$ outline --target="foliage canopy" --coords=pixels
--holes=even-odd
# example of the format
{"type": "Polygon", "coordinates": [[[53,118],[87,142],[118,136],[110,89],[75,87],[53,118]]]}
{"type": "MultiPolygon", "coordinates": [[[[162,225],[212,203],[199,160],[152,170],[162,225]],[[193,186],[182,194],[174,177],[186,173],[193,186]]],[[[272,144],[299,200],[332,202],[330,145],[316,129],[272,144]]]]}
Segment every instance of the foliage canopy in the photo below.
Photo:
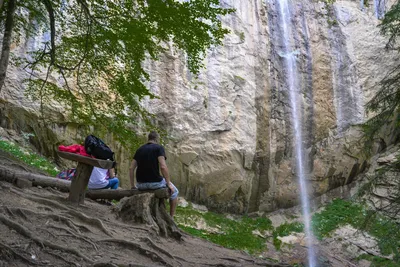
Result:
{"type": "Polygon", "coordinates": [[[157,60],[171,42],[177,48],[186,53],[188,69],[196,75],[203,66],[202,59],[209,47],[221,45],[224,37],[228,32],[221,24],[220,17],[233,12],[233,9],[222,7],[218,0],[193,0],[187,1],[163,0],[5,0],[1,9],[0,28],[7,28],[7,17],[10,13],[9,8],[16,4],[12,29],[14,41],[41,36],[42,41],[25,57],[13,59],[30,73],[27,92],[35,100],[40,101],[42,108],[46,102],[55,100],[67,108],[71,115],[70,119],[77,123],[94,126],[113,133],[124,144],[128,144],[134,134],[127,126],[142,123],[150,126],[152,117],[139,103],[146,96],[155,97],[145,85],[150,78],[143,64],[146,60],[157,60]],[[59,77],[56,81],[49,77],[59,77]]]}
{"type": "MultiPolygon", "coordinates": [[[[397,189],[397,193],[389,197],[385,203],[384,207],[376,207],[372,202],[373,209],[390,217],[387,221],[380,218],[376,220],[378,213],[374,213],[367,218],[364,218],[364,224],[370,229],[371,233],[380,239],[379,247],[385,253],[393,252],[395,255],[395,260],[398,265],[400,259],[399,250],[399,229],[397,224],[389,228],[397,218],[400,210],[400,199],[399,195],[400,189],[400,184],[397,180],[396,184],[391,184],[390,177],[390,172],[399,173],[399,158],[395,163],[387,167],[380,169],[378,173],[367,182],[360,191],[360,195],[374,195],[377,186],[384,184],[389,184],[395,189],[397,189]],[[367,224],[372,221],[373,223],[367,224]]],[[[379,85],[380,87],[376,95],[367,103],[366,108],[368,112],[373,112],[374,116],[364,124],[364,129],[367,143],[367,148],[371,148],[375,138],[390,126],[394,128],[394,132],[398,141],[400,122],[400,64],[389,71],[379,85]]],[[[394,50],[400,53],[400,48],[397,44],[400,36],[400,1],[397,1],[385,15],[380,25],[381,33],[389,37],[386,47],[387,50],[394,50]]]]}
{"type": "MultiPolygon", "coordinates": [[[[399,126],[400,120],[399,112],[400,104],[400,66],[397,66],[389,71],[379,85],[380,87],[377,94],[365,105],[368,112],[371,112],[375,115],[365,123],[364,128],[368,143],[372,143],[373,140],[382,128],[394,118],[396,126],[399,126]]],[[[397,42],[400,35],[400,3],[398,0],[386,14],[380,25],[381,33],[389,37],[386,47],[389,50],[396,50],[400,53],[400,47],[397,46],[397,42]]]]}

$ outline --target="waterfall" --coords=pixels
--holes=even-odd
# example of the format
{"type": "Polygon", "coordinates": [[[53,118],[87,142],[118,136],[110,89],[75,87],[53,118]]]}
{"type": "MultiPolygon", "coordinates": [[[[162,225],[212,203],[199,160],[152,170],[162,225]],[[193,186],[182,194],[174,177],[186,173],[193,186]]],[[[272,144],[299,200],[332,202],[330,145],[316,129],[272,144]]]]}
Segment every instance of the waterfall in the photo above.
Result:
{"type": "Polygon", "coordinates": [[[383,18],[385,14],[386,10],[385,11],[386,0],[374,0],[374,8],[375,16],[379,19],[383,19],[383,18]]]}
{"type": "Polygon", "coordinates": [[[312,246],[312,234],[310,222],[310,208],[307,190],[307,177],[309,173],[307,169],[307,158],[303,144],[305,142],[303,137],[302,128],[302,118],[301,101],[302,99],[296,57],[297,53],[291,43],[292,30],[291,23],[291,14],[289,4],[289,0],[275,0],[275,3],[279,6],[278,10],[282,34],[282,47],[283,51],[280,54],[284,61],[286,72],[286,81],[288,86],[291,109],[291,113],[293,125],[294,144],[296,168],[296,173],[299,181],[301,198],[302,210],[304,219],[305,229],[308,251],[308,261],[309,267],[313,267],[316,266],[315,252],[312,246]]]}

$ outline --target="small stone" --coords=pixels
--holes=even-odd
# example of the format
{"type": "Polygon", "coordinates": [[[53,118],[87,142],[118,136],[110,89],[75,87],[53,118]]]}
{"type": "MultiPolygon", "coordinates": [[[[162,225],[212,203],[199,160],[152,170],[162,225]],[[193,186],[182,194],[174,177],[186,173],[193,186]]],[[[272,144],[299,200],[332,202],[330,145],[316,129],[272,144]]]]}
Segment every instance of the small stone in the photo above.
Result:
{"type": "Polygon", "coordinates": [[[208,212],[208,210],[206,206],[202,205],[200,205],[192,203],[192,205],[193,209],[203,212],[208,212]]]}
{"type": "Polygon", "coordinates": [[[184,198],[179,197],[178,200],[178,206],[180,207],[184,207],[182,208],[188,207],[189,204],[188,203],[184,198]]]}

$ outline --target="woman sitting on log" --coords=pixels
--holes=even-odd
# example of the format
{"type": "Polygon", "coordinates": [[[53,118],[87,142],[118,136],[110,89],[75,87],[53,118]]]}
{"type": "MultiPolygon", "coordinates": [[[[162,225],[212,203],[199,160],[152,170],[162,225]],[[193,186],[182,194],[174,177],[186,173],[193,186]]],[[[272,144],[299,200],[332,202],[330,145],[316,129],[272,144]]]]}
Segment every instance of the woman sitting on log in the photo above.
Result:
{"type": "Polygon", "coordinates": [[[89,180],[88,188],[92,190],[93,189],[107,189],[109,188],[114,189],[118,189],[119,184],[119,180],[115,175],[115,171],[116,170],[112,169],[109,170],[96,167],[94,167],[90,177],[89,180]]]}

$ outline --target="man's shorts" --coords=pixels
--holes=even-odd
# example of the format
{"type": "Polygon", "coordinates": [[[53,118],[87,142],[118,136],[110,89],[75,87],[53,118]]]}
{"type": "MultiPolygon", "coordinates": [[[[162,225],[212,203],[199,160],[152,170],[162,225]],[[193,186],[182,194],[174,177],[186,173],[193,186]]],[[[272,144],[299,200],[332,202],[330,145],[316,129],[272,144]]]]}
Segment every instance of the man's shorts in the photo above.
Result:
{"type": "MultiPolygon", "coordinates": [[[[167,184],[165,179],[163,178],[164,179],[160,182],[146,183],[137,183],[137,188],[140,190],[153,190],[167,187],[167,184]]],[[[170,200],[173,200],[177,198],[179,192],[177,188],[171,183],[171,184],[174,189],[174,193],[170,196],[170,200]]]]}

